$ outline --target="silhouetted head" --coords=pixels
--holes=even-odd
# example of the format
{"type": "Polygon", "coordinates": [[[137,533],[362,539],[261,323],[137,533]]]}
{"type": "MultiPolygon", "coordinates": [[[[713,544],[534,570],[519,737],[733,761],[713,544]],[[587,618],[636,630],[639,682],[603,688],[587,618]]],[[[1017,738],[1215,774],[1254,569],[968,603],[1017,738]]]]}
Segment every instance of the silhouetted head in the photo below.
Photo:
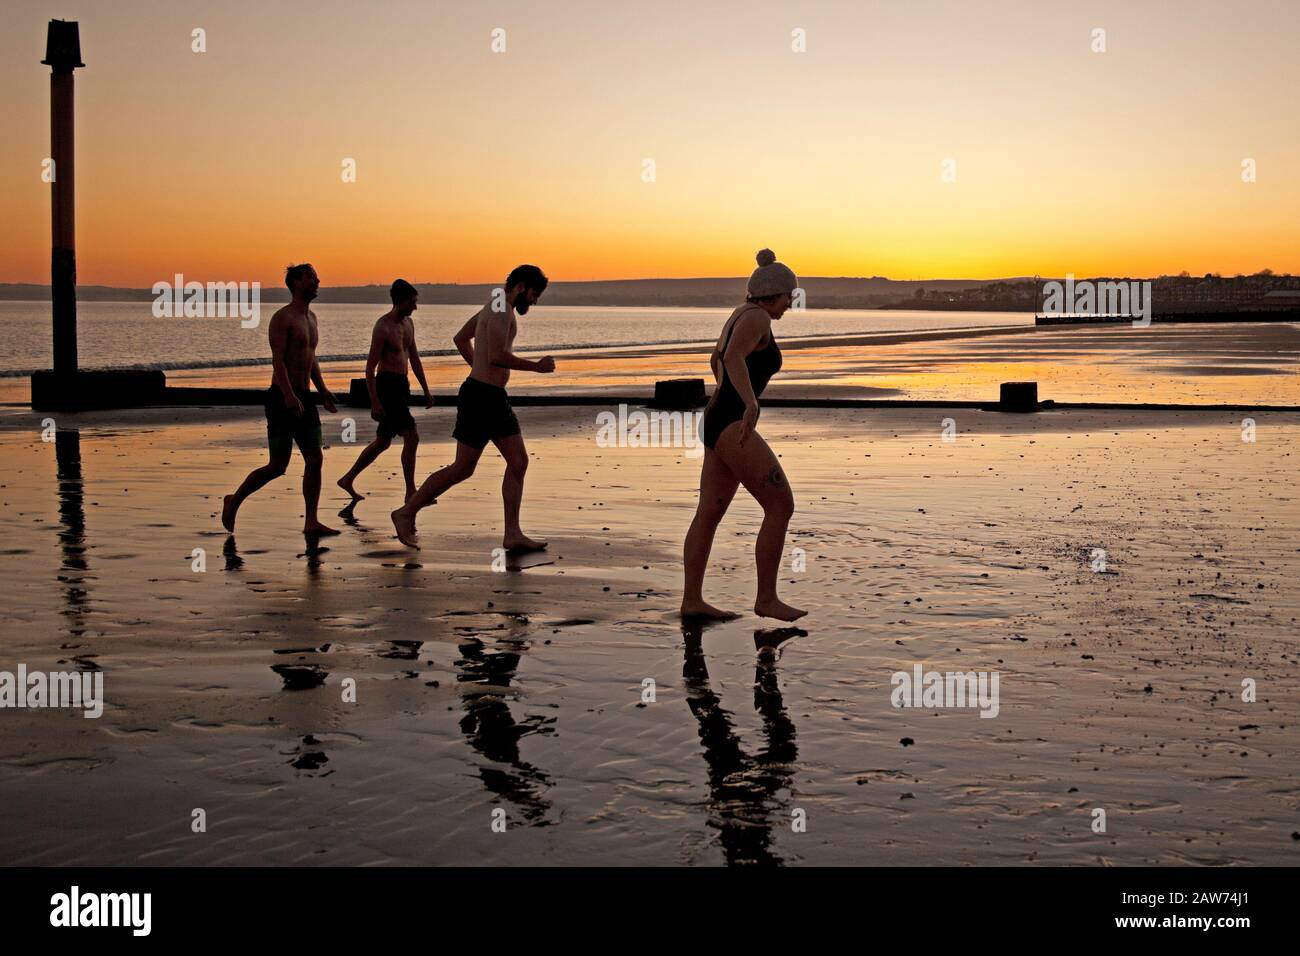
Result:
{"type": "Polygon", "coordinates": [[[285,274],[285,284],[292,294],[307,301],[313,300],[317,295],[320,283],[319,278],[313,266],[309,262],[287,266],[285,274]]]}
{"type": "Polygon", "coordinates": [[[774,319],[779,319],[792,305],[792,296],[788,292],[778,295],[759,297],[748,296],[746,301],[757,305],[762,308],[774,319]]]}
{"type": "Polygon", "coordinates": [[[505,286],[507,297],[513,309],[520,315],[526,314],[531,306],[536,303],[548,285],[549,280],[536,265],[521,265],[512,270],[507,278],[505,286]]]}
{"type": "Polygon", "coordinates": [[[792,296],[798,285],[797,277],[789,267],[777,261],[774,253],[769,249],[763,249],[756,256],[758,267],[752,274],[747,285],[747,301],[758,305],[775,318],[779,318],[792,306],[792,296]]]}
{"type": "Polygon", "coordinates": [[[417,308],[418,292],[413,285],[403,279],[396,279],[390,288],[390,296],[396,314],[403,317],[410,316],[417,308]]]}

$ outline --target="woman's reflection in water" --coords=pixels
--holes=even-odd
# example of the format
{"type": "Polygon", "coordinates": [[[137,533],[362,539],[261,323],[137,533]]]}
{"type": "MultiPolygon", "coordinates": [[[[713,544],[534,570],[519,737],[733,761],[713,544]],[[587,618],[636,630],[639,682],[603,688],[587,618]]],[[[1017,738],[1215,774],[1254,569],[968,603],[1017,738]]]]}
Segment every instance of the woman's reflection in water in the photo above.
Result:
{"type": "Polygon", "coordinates": [[[711,688],[699,627],[684,625],[685,653],[683,673],[688,703],[697,722],[709,776],[709,825],[717,829],[727,865],[752,864],[780,865],[783,861],[773,848],[773,828],[792,823],[786,811],[791,795],[796,760],[795,727],[784,707],[776,671],[778,645],[793,637],[806,635],[806,630],[790,627],[754,631],[757,656],[754,685],[754,708],[762,716],[765,746],[752,755],[746,752],[735,732],[731,713],[722,707],[720,698],[711,688]]]}
{"type": "Polygon", "coordinates": [[[461,729],[472,748],[490,762],[479,766],[480,779],[487,790],[513,805],[529,825],[547,825],[550,803],[544,796],[553,784],[548,775],[521,758],[519,746],[521,738],[533,734],[553,734],[555,718],[530,715],[516,722],[507,701],[520,661],[518,650],[489,651],[481,640],[469,639],[459,645],[461,656],[456,665],[465,713],[460,722],[461,729]]]}

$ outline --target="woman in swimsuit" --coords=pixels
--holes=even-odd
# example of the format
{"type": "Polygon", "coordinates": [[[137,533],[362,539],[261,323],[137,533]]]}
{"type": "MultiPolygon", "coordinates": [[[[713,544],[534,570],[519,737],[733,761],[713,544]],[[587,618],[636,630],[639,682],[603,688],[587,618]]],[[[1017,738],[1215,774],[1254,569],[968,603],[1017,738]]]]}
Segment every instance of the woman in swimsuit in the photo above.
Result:
{"type": "Polygon", "coordinates": [[[685,585],[681,611],[682,617],[724,619],[737,616],[706,603],[701,590],[715,532],[741,483],[763,508],[764,516],[755,547],[758,582],[754,613],[791,622],[807,612],[780,601],[775,590],[787,527],[794,508],[792,492],[775,454],[756,430],[760,410],[758,400],[771,377],[781,368],[782,360],[770,323],[780,318],[790,306],[797,281],[793,272],[766,249],[757,254],[758,267],[748,282],[746,303],[731,313],[709,362],[717,384],[704,416],[702,434],[705,451],[697,511],[684,542],[685,585]]]}

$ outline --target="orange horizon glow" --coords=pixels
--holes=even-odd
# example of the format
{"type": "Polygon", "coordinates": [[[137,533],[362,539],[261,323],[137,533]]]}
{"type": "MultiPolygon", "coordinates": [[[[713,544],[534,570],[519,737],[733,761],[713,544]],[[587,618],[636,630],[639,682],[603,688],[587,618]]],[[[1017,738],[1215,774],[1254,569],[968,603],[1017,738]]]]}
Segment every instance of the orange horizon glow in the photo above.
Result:
{"type": "Polygon", "coordinates": [[[1300,79],[1291,39],[1300,31],[1300,11],[1283,1],[1258,4],[1246,18],[1222,3],[1188,3],[1174,18],[1153,4],[1095,3],[1080,13],[1017,0],[978,10],[967,4],[895,5],[671,2],[643,8],[572,2],[541,11],[509,3],[466,5],[232,2],[220,6],[141,0],[111,7],[72,1],[7,8],[0,85],[7,119],[0,282],[49,282],[49,186],[39,179],[49,140],[48,69],[40,64],[48,18],[79,19],[86,69],[77,71],[78,284],[146,288],[179,272],[196,281],[257,281],[274,288],[288,262],[311,261],[327,286],[386,284],[398,275],[421,283],[496,283],[519,262],[535,262],[557,281],[747,276],[757,249],[768,245],[801,276],[874,276],[918,280],[1064,276],[1300,272],[1300,131],[1290,98],[1300,79]],[[1090,30],[1107,29],[1107,52],[1090,51],[1090,30]],[[489,48],[495,27],[507,30],[506,53],[489,48]],[[207,52],[191,52],[194,28],[206,30],[207,52]],[[341,181],[345,158],[357,160],[357,182],[341,181]],[[791,51],[794,28],[806,30],[807,52],[791,51]],[[1257,163],[1257,182],[1240,180],[1245,157],[1257,163]],[[956,182],[942,181],[942,162],[956,160],[956,182]],[[646,157],[655,160],[655,182],[641,179],[646,157]]]}

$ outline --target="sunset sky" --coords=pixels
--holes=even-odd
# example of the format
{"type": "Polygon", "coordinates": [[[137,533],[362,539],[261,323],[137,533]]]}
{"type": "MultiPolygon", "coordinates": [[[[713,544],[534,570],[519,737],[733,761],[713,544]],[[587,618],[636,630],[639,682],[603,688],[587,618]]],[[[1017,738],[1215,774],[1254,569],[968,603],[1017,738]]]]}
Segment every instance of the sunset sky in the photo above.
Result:
{"type": "Polygon", "coordinates": [[[186,0],[1,2],[0,87],[4,129],[0,282],[49,281],[49,188],[39,174],[49,150],[48,68],[41,65],[48,18],[80,20],[85,69],[77,71],[78,249],[80,283],[146,287],[179,272],[193,279],[277,282],[286,262],[312,260],[326,285],[382,283],[399,274],[420,282],[495,282],[518,261],[536,261],[555,279],[746,275],[763,245],[804,275],[879,275],[907,278],[1280,271],[1300,272],[1299,4],[1291,2],[901,2],[509,2],[186,0]],[[1091,52],[1092,28],[1106,29],[1107,53],[1091,52]],[[1242,183],[1242,159],[1256,160],[1258,182],[1242,183]],[[206,30],[207,53],[191,52],[193,29],[206,30]],[[357,160],[357,182],[342,182],[343,159],[357,160]],[[492,53],[492,29],[505,29],[506,53],[492,53]],[[794,29],[806,30],[807,53],[791,51],[794,29]],[[943,160],[956,160],[956,182],[941,181],[943,160]],[[655,160],[656,182],[642,182],[645,158],[655,160]]]}

